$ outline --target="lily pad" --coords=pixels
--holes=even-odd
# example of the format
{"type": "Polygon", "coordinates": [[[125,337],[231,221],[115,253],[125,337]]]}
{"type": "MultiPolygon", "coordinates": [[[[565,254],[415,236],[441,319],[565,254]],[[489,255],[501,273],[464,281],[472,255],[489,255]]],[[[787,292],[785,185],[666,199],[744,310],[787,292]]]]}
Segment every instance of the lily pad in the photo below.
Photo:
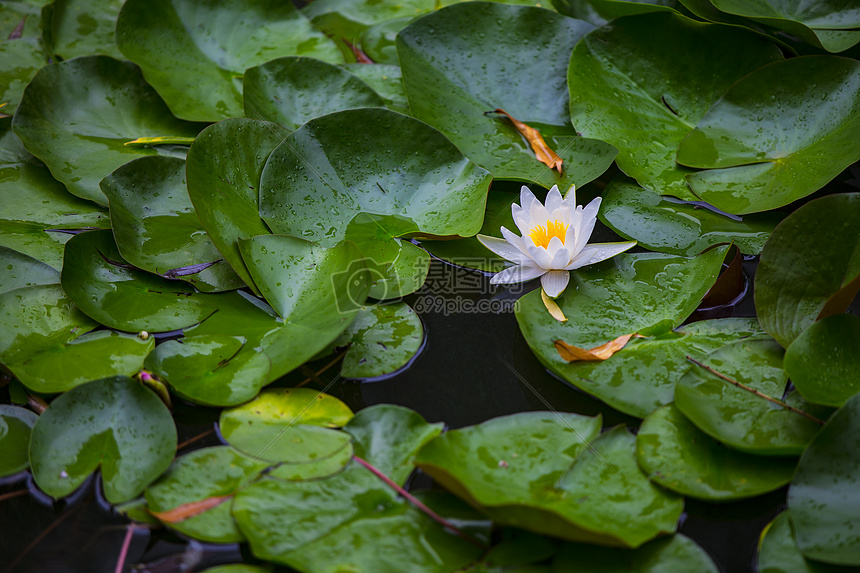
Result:
{"type": "Polygon", "coordinates": [[[350,435],[335,429],[346,424],[352,417],[350,409],[338,399],[314,390],[299,388],[280,388],[262,392],[256,399],[243,405],[222,411],[219,424],[221,435],[230,445],[258,460],[299,464],[320,461],[334,455],[345,448],[351,440],[350,435]]]}
{"type": "Polygon", "coordinates": [[[46,43],[53,60],[61,59],[66,60],[79,56],[104,55],[124,59],[116,45],[115,31],[117,18],[124,0],[55,0],[43,14],[49,18],[44,22],[46,43]]]}
{"type": "Polygon", "coordinates": [[[241,76],[247,69],[282,56],[308,56],[336,63],[343,61],[336,45],[299,13],[292,4],[271,0],[242,0],[225,4],[214,0],[202,3],[191,0],[127,0],[123,6],[116,27],[117,45],[127,58],[140,65],[147,80],[162,96],[178,117],[195,121],[213,121],[243,115],[241,76]]]}
{"type": "Polygon", "coordinates": [[[572,571],[580,573],[653,573],[676,572],[718,573],[720,570],[704,550],[692,540],[681,534],[677,534],[670,537],[654,540],[634,550],[617,549],[570,543],[563,546],[553,561],[552,573],[566,573],[572,571]]]}
{"type": "Polygon", "coordinates": [[[348,346],[341,368],[341,377],[366,379],[391,374],[404,367],[412,361],[423,345],[424,339],[424,330],[420,319],[410,306],[402,302],[385,304],[362,308],[357,314],[355,320],[334,344],[335,347],[348,346]]]}
{"type": "Polygon", "coordinates": [[[653,12],[674,12],[678,5],[677,0],[647,0],[641,1],[635,0],[631,1],[615,0],[552,0],[552,5],[559,13],[582,20],[587,21],[597,26],[602,26],[610,21],[620,17],[653,12]]]}
{"type": "Polygon", "coordinates": [[[224,260],[204,230],[189,198],[185,182],[186,163],[182,159],[152,156],[136,159],[122,166],[102,180],[100,187],[109,201],[112,227],[118,250],[123,258],[138,268],[169,278],[177,278],[187,282],[204,292],[230,290],[244,286],[244,282],[224,260]]]}
{"type": "Polygon", "coordinates": [[[266,475],[270,477],[292,481],[300,481],[325,478],[332,476],[344,470],[354,456],[354,448],[352,442],[346,442],[344,446],[327,457],[317,460],[299,463],[282,463],[271,468],[266,475]]]}
{"type": "Polygon", "coordinates": [[[616,546],[637,547],[659,534],[673,531],[682,510],[682,499],[651,484],[635,464],[634,437],[623,428],[616,428],[598,437],[601,419],[547,412],[543,413],[525,413],[496,419],[474,427],[449,432],[423,449],[416,460],[418,466],[445,487],[485,512],[497,523],[511,525],[562,538],[616,546]]]}
{"type": "Polygon", "coordinates": [[[147,507],[150,511],[158,513],[167,512],[183,505],[219,497],[225,497],[224,501],[179,521],[164,522],[171,528],[199,540],[214,543],[232,543],[244,541],[244,537],[238,529],[230,514],[231,498],[239,490],[255,480],[269,464],[255,459],[226,446],[216,446],[193,451],[175,459],[166,474],[146,490],[147,507]]]}
{"type": "Polygon", "coordinates": [[[860,143],[854,135],[860,128],[860,61],[831,56],[804,56],[766,65],[739,80],[707,112],[693,131],[686,135],[678,148],[677,160],[680,164],[707,170],[688,175],[687,180],[694,194],[725,212],[740,214],[769,210],[789,204],[820,189],[847,167],[860,159],[860,143]]]}
{"type": "Polygon", "coordinates": [[[134,332],[145,330],[152,332],[172,331],[190,326],[201,321],[216,311],[216,306],[208,299],[196,293],[192,287],[181,281],[171,281],[130,267],[118,251],[110,231],[93,231],[77,235],[68,242],[62,275],[62,285],[69,297],[88,315],[103,324],[115,329],[134,332]]]}
{"type": "Polygon", "coordinates": [[[860,393],[851,398],[831,418],[801,457],[794,480],[789,491],[788,502],[795,527],[798,545],[806,557],[830,563],[844,565],[860,566],[860,489],[858,485],[860,478],[860,399],[860,393]]]}
{"type": "Polygon", "coordinates": [[[770,522],[762,532],[759,542],[757,558],[757,570],[761,573],[847,573],[847,569],[833,565],[827,564],[806,559],[802,554],[795,538],[794,528],[789,511],[783,511],[770,522]]]}
{"type": "Polygon", "coordinates": [[[38,418],[35,413],[27,409],[11,405],[0,404],[0,478],[15,474],[28,468],[30,464],[29,457],[29,447],[32,429],[38,418]]]}
{"type": "Polygon", "coordinates": [[[612,162],[617,151],[605,142],[580,137],[570,122],[565,74],[571,52],[579,39],[593,28],[590,24],[562,16],[546,9],[482,2],[468,2],[444,8],[417,20],[398,33],[397,47],[412,114],[440,130],[474,162],[491,172],[496,179],[509,179],[538,184],[547,188],[557,184],[564,191],[573,184],[580,186],[600,176],[612,162]],[[561,176],[536,159],[534,152],[510,121],[484,114],[501,108],[517,119],[540,131],[546,143],[564,162],[561,176]]]}
{"type": "Polygon", "coordinates": [[[726,215],[711,208],[706,204],[682,201],[646,192],[631,179],[621,176],[613,179],[604,191],[599,217],[601,221],[623,237],[637,241],[639,245],[650,250],[685,256],[693,256],[714,245],[733,242],[745,254],[758,255],[773,230],[783,217],[775,213],[754,214],[743,217],[726,215]]]}
{"type": "Polygon", "coordinates": [[[841,406],[852,396],[860,391],[860,381],[857,374],[860,370],[860,359],[855,351],[860,345],[860,317],[851,314],[832,315],[813,324],[799,335],[786,351],[785,360],[785,370],[798,390],[809,402],[837,407],[841,406]]]}
{"type": "Polygon", "coordinates": [[[178,120],[172,115],[159,96],[144,80],[137,66],[104,56],[89,56],[46,66],[39,71],[27,87],[13,122],[13,128],[29,151],[46,163],[54,177],[65,185],[72,194],[107,206],[107,200],[99,188],[99,181],[122,164],[142,155],[168,154],[169,150],[158,147],[128,147],[126,143],[141,137],[177,136],[193,139],[202,126],[178,120]]]}
{"type": "MultiPolygon", "coordinates": [[[[820,430],[821,425],[803,415],[772,403],[748,390],[736,386],[694,364],[679,381],[675,389],[675,405],[689,420],[705,433],[731,447],[751,454],[793,456],[799,456],[820,430]]],[[[751,388],[816,417],[826,417],[826,413],[803,400],[795,390],[786,394],[787,377],[783,369],[783,350],[775,341],[768,339],[754,339],[731,343],[712,353],[702,362],[724,375],[751,388]]]]}
{"type": "Polygon", "coordinates": [[[399,65],[377,63],[373,65],[353,63],[355,64],[345,64],[343,67],[372,87],[375,92],[385,99],[387,108],[411,116],[409,106],[402,80],[402,72],[399,65]]]}
{"type": "Polygon", "coordinates": [[[661,12],[623,18],[586,36],[574,49],[568,73],[570,92],[570,113],[573,123],[584,136],[601,139],[619,148],[618,166],[644,188],[656,193],[691,200],[697,199],[688,188],[685,176],[692,171],[675,163],[675,153],[683,138],[695,127],[711,106],[737,80],[763,65],[781,59],[780,51],[765,39],[745,29],[696,22],[676,14],[661,12]]]}
{"type": "Polygon", "coordinates": [[[73,389],[54,400],[35,425],[30,448],[30,458],[35,481],[44,492],[56,498],[68,495],[84,482],[100,466],[105,497],[112,503],[127,501],[137,496],[171,464],[177,443],[176,429],[171,415],[164,404],[156,395],[136,381],[125,377],[115,377],[88,383],[73,389]]]}
{"type": "Polygon", "coordinates": [[[55,269],[40,261],[24,254],[5,247],[0,247],[0,268],[4,268],[4,273],[0,277],[0,294],[20,288],[24,288],[32,286],[60,284],[60,274],[55,269]]]}
{"type": "Polygon", "coordinates": [[[799,208],[778,226],[765,246],[755,277],[755,304],[762,326],[786,348],[828,307],[827,315],[843,313],[860,289],[860,194],[837,194],[816,199],[799,208]]]}
{"type": "Polygon", "coordinates": [[[15,31],[22,21],[25,21],[23,28],[20,32],[22,38],[39,38],[42,34],[42,27],[41,12],[44,6],[51,4],[53,0],[6,0],[0,10],[0,37],[9,37],[15,31]]]}
{"type": "MultiPolygon", "coordinates": [[[[0,108],[0,113],[13,115],[19,104],[25,87],[40,68],[48,63],[37,38],[21,38],[13,40],[0,41],[0,104],[4,103],[8,104],[0,108]]],[[[6,36],[0,32],[0,37],[6,36]]]]}
{"type": "Polygon", "coordinates": [[[317,59],[304,57],[286,57],[273,60],[246,70],[244,76],[244,110],[247,117],[271,121],[293,130],[312,119],[333,112],[362,107],[382,107],[385,102],[369,85],[343,68],[317,59]]]}
{"type": "Polygon", "coordinates": [[[742,453],[728,448],[700,431],[673,406],[669,405],[655,411],[644,420],[637,435],[637,458],[639,465],[652,481],[672,491],[686,496],[712,501],[720,501],[749,498],[775,490],[789,483],[793,476],[796,463],[793,458],[774,459],[742,453]]]}
{"type": "Polygon", "coordinates": [[[187,160],[187,180],[188,194],[203,227],[224,258],[255,293],[259,293],[242,258],[238,245],[239,240],[270,233],[259,213],[258,196],[263,168],[270,154],[288,135],[288,131],[276,124],[246,119],[228,119],[209,126],[201,132],[189,149],[187,160]]]}

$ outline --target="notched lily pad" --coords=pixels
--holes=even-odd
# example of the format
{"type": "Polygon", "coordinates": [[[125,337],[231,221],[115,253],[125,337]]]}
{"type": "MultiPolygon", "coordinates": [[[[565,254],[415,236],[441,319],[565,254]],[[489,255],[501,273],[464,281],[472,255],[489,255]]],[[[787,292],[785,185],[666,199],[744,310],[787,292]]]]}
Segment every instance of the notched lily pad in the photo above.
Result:
{"type": "Polygon", "coordinates": [[[0,404],[0,478],[15,474],[28,468],[30,464],[29,457],[29,447],[32,429],[39,417],[33,412],[17,406],[0,404]]]}
{"type": "Polygon", "coordinates": [[[718,573],[720,570],[705,551],[692,540],[681,534],[676,534],[669,537],[654,540],[634,550],[606,548],[590,545],[569,543],[562,547],[553,562],[552,573],[567,573],[571,571],[583,573],[659,573],[687,571],[701,573],[718,573]]]}

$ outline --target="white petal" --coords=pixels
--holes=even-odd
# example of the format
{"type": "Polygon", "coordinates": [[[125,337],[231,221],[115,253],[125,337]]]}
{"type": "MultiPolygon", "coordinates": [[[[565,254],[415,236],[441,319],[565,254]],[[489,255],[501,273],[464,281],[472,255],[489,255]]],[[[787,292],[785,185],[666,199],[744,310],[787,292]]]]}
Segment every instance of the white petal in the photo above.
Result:
{"type": "Polygon", "coordinates": [[[562,202],[562,197],[557,185],[553,185],[547,195],[545,203],[545,207],[549,213],[552,213],[561,206],[562,202]]]}
{"type": "Polygon", "coordinates": [[[550,270],[551,257],[545,248],[537,246],[527,246],[528,255],[529,255],[537,266],[546,270],[550,270]]]}
{"type": "Polygon", "coordinates": [[[527,281],[543,275],[546,271],[537,267],[528,265],[519,265],[504,270],[494,275],[491,280],[491,284],[513,284],[527,281]]]}
{"type": "Polygon", "coordinates": [[[597,263],[612,257],[625,251],[635,246],[638,242],[631,242],[607,243],[599,243],[589,244],[574,260],[567,268],[570,270],[584,266],[597,263]]]}
{"type": "Polygon", "coordinates": [[[539,225],[545,228],[549,219],[549,214],[547,210],[539,201],[535,201],[531,206],[529,216],[532,227],[539,225]]]}
{"type": "Polygon", "coordinates": [[[566,193],[563,199],[565,203],[569,204],[574,208],[576,204],[576,186],[572,185],[566,193]]]}
{"type": "Polygon", "coordinates": [[[568,250],[572,259],[578,254],[575,250],[577,233],[578,230],[576,226],[570,225],[567,229],[565,236],[564,242],[565,246],[568,250]]]}
{"type": "Polygon", "coordinates": [[[532,226],[528,214],[521,214],[514,217],[514,221],[522,236],[524,237],[528,236],[532,226]]]}
{"type": "Polygon", "coordinates": [[[579,251],[583,249],[587,243],[593,231],[597,219],[597,215],[601,201],[601,197],[597,197],[588,204],[582,211],[582,219],[577,236],[576,245],[574,251],[579,251]]]}
{"type": "Polygon", "coordinates": [[[503,225],[500,230],[505,240],[509,243],[517,248],[527,258],[528,254],[524,240],[520,237],[516,235],[505,227],[503,225]]]}
{"type": "Polygon", "coordinates": [[[522,264],[530,260],[520,249],[506,240],[494,237],[478,234],[477,238],[483,245],[494,253],[508,260],[518,264],[522,264]]]}
{"type": "Polygon", "coordinates": [[[525,185],[521,187],[520,201],[520,205],[523,210],[527,213],[529,213],[531,209],[531,205],[535,202],[539,202],[538,201],[535,196],[525,185]]]}
{"type": "Polygon", "coordinates": [[[547,250],[551,260],[548,268],[554,270],[564,269],[568,265],[571,260],[571,255],[568,249],[562,244],[560,239],[554,236],[549,245],[547,250]]]}
{"type": "Polygon", "coordinates": [[[550,219],[553,220],[560,221],[568,227],[571,223],[571,215],[574,209],[570,205],[566,203],[562,203],[557,209],[549,213],[550,215],[550,219]]]}
{"type": "Polygon", "coordinates": [[[567,286],[570,278],[570,273],[561,269],[548,272],[541,277],[541,284],[546,294],[551,298],[555,298],[561,294],[567,286]]]}

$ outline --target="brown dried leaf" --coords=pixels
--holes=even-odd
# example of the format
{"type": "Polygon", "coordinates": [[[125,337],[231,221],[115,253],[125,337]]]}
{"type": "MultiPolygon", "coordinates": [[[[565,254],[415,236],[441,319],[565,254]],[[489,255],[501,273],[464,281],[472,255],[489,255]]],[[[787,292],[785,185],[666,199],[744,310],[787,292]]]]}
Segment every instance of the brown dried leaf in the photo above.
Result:
{"type": "Polygon", "coordinates": [[[827,317],[833,315],[845,313],[852,302],[860,290],[860,274],[851,281],[844,285],[834,294],[828,299],[816,318],[816,321],[827,317]]]}
{"type": "Polygon", "coordinates": [[[642,337],[641,335],[633,333],[621,336],[603,345],[590,349],[585,349],[570,345],[558,339],[554,343],[556,348],[562,358],[567,362],[582,361],[602,361],[608,359],[615,353],[623,348],[632,337],[642,337]]]}
{"type": "Polygon", "coordinates": [[[549,167],[557,170],[560,175],[562,174],[562,168],[563,160],[547,145],[539,131],[519,121],[506,112],[502,109],[495,109],[493,112],[506,116],[514,125],[519,132],[526,138],[533,150],[537,159],[549,167]]]}
{"type": "Polygon", "coordinates": [[[200,501],[186,503],[169,510],[162,512],[156,512],[150,511],[150,513],[161,521],[167,523],[177,523],[202,513],[224,502],[232,497],[232,495],[211,497],[200,501]]]}
{"type": "Polygon", "coordinates": [[[744,281],[742,265],[743,260],[740,252],[736,245],[732,245],[727,255],[726,260],[731,259],[725,270],[719,276],[713,285],[704,296],[699,308],[711,308],[730,304],[737,301],[744,291],[744,281]]]}

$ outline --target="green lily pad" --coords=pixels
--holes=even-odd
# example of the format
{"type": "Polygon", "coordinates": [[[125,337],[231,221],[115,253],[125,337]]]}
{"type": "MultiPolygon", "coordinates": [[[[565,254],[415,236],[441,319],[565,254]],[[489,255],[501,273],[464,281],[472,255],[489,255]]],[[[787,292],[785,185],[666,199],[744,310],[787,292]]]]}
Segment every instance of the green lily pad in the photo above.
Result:
{"type": "Polygon", "coordinates": [[[345,69],[372,87],[375,92],[385,99],[387,108],[410,116],[409,105],[402,79],[402,72],[399,65],[377,63],[373,65],[355,64],[344,64],[345,69]]]}
{"type": "Polygon", "coordinates": [[[810,202],[795,211],[775,229],[764,249],[755,277],[755,304],[762,326],[786,348],[829,306],[831,315],[844,312],[860,288],[860,247],[860,194],[839,194],[824,197],[810,202]]]}
{"type": "Polygon", "coordinates": [[[0,246],[0,268],[4,268],[4,273],[0,277],[0,294],[20,288],[24,288],[32,286],[60,284],[60,274],[53,268],[38,260],[16,251],[0,246]]]}
{"type": "Polygon", "coordinates": [[[850,314],[830,316],[814,323],[799,335],[786,351],[785,360],[785,370],[800,393],[810,402],[837,407],[842,406],[846,400],[860,391],[860,379],[857,375],[860,370],[860,357],[855,353],[860,343],[860,317],[850,314]]]}
{"type": "Polygon", "coordinates": [[[567,87],[564,80],[570,54],[578,40],[593,28],[590,24],[565,17],[545,9],[480,2],[467,2],[444,8],[417,20],[398,33],[397,47],[412,114],[440,130],[474,162],[491,172],[496,179],[509,179],[538,184],[547,188],[557,184],[564,191],[573,184],[580,186],[600,176],[614,160],[616,150],[605,142],[580,137],[570,123],[567,87]],[[508,119],[484,114],[502,108],[516,119],[539,130],[548,146],[564,160],[562,176],[539,161],[527,142],[508,119]]]}
{"type": "Polygon", "coordinates": [[[15,132],[30,152],[46,163],[54,177],[65,185],[72,194],[106,206],[107,200],[98,187],[101,179],[128,161],[142,155],[167,154],[169,150],[158,147],[128,147],[126,143],[141,137],[175,136],[193,138],[202,126],[178,120],[172,115],[159,96],[144,80],[137,66],[104,56],[90,56],[46,66],[39,71],[27,87],[13,122],[15,132]]]}
{"type": "MultiPolygon", "coordinates": [[[[709,436],[743,452],[760,455],[799,456],[821,428],[820,424],[800,414],[777,405],[749,391],[736,386],[694,364],[679,381],[675,389],[675,405],[692,423],[709,436]]],[[[784,396],[788,378],[783,369],[783,350],[775,341],[768,339],[752,339],[731,343],[712,353],[702,362],[724,375],[747,386],[817,417],[825,416],[820,408],[815,408],[793,391],[784,396]]]]}
{"type": "Polygon", "coordinates": [[[66,60],[79,56],[104,55],[124,59],[116,45],[115,31],[117,18],[124,0],[55,0],[42,16],[46,16],[44,37],[54,60],[61,59],[66,60]]]}
{"type": "Polygon", "coordinates": [[[172,331],[190,326],[201,321],[217,310],[213,303],[202,295],[196,294],[192,287],[181,281],[172,281],[129,267],[118,251],[110,231],[93,231],[76,235],[67,244],[62,276],[63,289],[82,311],[99,322],[111,328],[134,332],[145,330],[152,332],[172,331]]]}
{"type": "Polygon", "coordinates": [[[763,530],[760,537],[756,565],[759,573],[848,573],[847,569],[833,565],[807,560],[802,554],[795,538],[794,528],[789,511],[784,511],[778,515],[763,530]]]}
{"type": "Polygon", "coordinates": [[[749,214],[742,219],[737,216],[727,216],[696,203],[688,203],[646,192],[631,179],[619,175],[611,181],[603,195],[599,217],[601,221],[623,237],[637,241],[639,245],[650,250],[685,256],[693,256],[716,244],[733,243],[745,254],[758,255],[773,230],[783,217],[775,213],[749,214]]]}
{"type": "Polygon", "coordinates": [[[244,286],[244,282],[224,260],[204,230],[189,198],[185,182],[186,163],[183,159],[152,156],[136,159],[122,166],[102,180],[100,187],[109,201],[112,227],[118,250],[125,259],[138,268],[163,276],[183,280],[206,292],[229,290],[244,286]]]}
{"type": "Polygon", "coordinates": [[[40,260],[57,269],[62,267],[64,243],[73,236],[60,230],[88,228],[106,228],[111,226],[107,212],[94,204],[69,194],[65,187],[53,178],[48,168],[27,151],[20,140],[11,129],[12,118],[0,119],[0,204],[4,205],[0,218],[0,244],[40,260]]]}
{"type": "Polygon", "coordinates": [[[40,417],[34,428],[30,450],[30,460],[35,481],[44,492],[56,498],[68,495],[84,482],[100,466],[105,497],[112,503],[127,501],[137,496],[171,464],[177,443],[176,429],[171,415],[162,401],[152,392],[136,381],[125,377],[115,377],[88,383],[70,390],[53,401],[40,417]]]}
{"type": "Polygon", "coordinates": [[[35,413],[27,409],[11,405],[0,404],[0,478],[15,474],[28,468],[30,464],[29,457],[29,447],[32,429],[38,418],[35,413]]]}
{"type": "Polygon", "coordinates": [[[355,454],[352,442],[346,442],[343,447],[327,457],[321,459],[299,463],[282,463],[270,469],[267,474],[270,477],[292,481],[300,481],[324,478],[332,476],[342,471],[352,459],[355,454]]]}
{"type": "Polygon", "coordinates": [[[187,160],[187,180],[188,194],[203,227],[224,258],[255,293],[259,293],[243,260],[238,245],[239,240],[270,233],[259,214],[258,196],[263,168],[270,154],[288,135],[288,131],[276,124],[246,119],[228,119],[210,126],[203,130],[189,149],[187,160]],[[244,145],[236,145],[240,140],[244,145]]]}
{"type": "MultiPolygon", "coordinates": [[[[227,446],[216,446],[193,451],[174,460],[166,474],[146,490],[147,507],[151,511],[159,513],[174,509],[185,504],[203,501],[213,497],[231,496],[255,480],[269,464],[245,455],[227,446]]],[[[228,498],[218,505],[179,521],[164,523],[171,528],[199,540],[214,543],[232,543],[244,541],[244,537],[238,529],[230,514],[232,499],[228,498]]]]}
{"type": "Polygon", "coordinates": [[[568,73],[570,92],[570,112],[573,123],[585,136],[601,139],[619,148],[618,166],[644,188],[657,193],[692,200],[697,199],[688,188],[685,176],[692,171],[675,163],[675,152],[685,136],[734,82],[763,65],[781,59],[779,50],[762,37],[743,29],[696,22],[676,14],[661,12],[623,18],[586,36],[574,49],[568,73]]]}
{"type": "Polygon", "coordinates": [[[860,130],[860,61],[830,56],[807,56],[790,59],[764,66],[740,80],[704,115],[696,128],[687,135],[678,148],[677,160],[680,164],[707,170],[687,175],[687,181],[695,195],[726,212],[740,214],[769,210],[786,205],[819,190],[847,167],[860,159],[860,143],[854,135],[860,130]]]}
{"type": "Polygon", "coordinates": [[[526,413],[496,419],[474,427],[449,432],[423,449],[415,462],[419,467],[444,486],[488,514],[497,523],[511,525],[562,538],[618,546],[637,547],[659,534],[673,531],[682,510],[682,499],[652,485],[636,466],[633,435],[620,427],[599,436],[600,419],[557,413],[526,413]]]}
{"type": "Polygon", "coordinates": [[[145,356],[155,347],[155,340],[151,337],[145,341],[134,335],[119,333],[106,330],[101,330],[84,334],[65,344],[59,344],[43,351],[28,355],[25,359],[5,364],[19,380],[33,391],[47,393],[64,392],[87,382],[118,375],[130,376],[140,371],[143,367],[145,356]]]}
{"type": "Polygon", "coordinates": [[[424,330],[420,319],[410,306],[402,301],[362,308],[357,314],[355,320],[332,346],[349,346],[344,356],[340,375],[347,378],[373,378],[393,373],[410,363],[422,347],[424,339],[424,330]]]}
{"type": "Polygon", "coordinates": [[[52,3],[52,0],[6,0],[0,8],[0,37],[7,38],[15,31],[22,21],[26,19],[21,34],[21,38],[39,38],[42,34],[42,27],[41,12],[44,6],[52,3]]]}
{"type": "Polygon", "coordinates": [[[241,76],[247,69],[282,56],[308,56],[332,62],[341,62],[342,58],[335,44],[316,28],[290,4],[273,0],[243,0],[226,4],[215,2],[202,3],[189,0],[128,0],[121,9],[116,29],[117,45],[127,58],[140,65],[147,80],[163,97],[172,111],[179,117],[195,121],[215,121],[226,118],[243,116],[241,76]]]}
{"type": "MultiPolygon", "coordinates": [[[[25,87],[40,68],[48,63],[41,46],[36,38],[21,38],[13,40],[0,41],[0,103],[8,104],[0,108],[0,113],[13,115],[21,99],[25,87]]],[[[0,37],[6,36],[0,32],[0,37]]]]}
{"type": "Polygon", "coordinates": [[[405,17],[386,20],[369,27],[361,36],[361,50],[375,63],[386,65],[395,65],[399,67],[399,58],[396,47],[396,38],[398,33],[415,19],[415,17],[405,17]]]}
{"type": "Polygon", "coordinates": [[[256,459],[291,464],[299,464],[323,460],[344,449],[351,441],[350,435],[335,429],[344,425],[352,418],[352,411],[337,398],[312,390],[300,388],[280,388],[265,391],[252,401],[237,407],[222,411],[219,424],[221,435],[230,445],[256,459]]]}
{"type": "Polygon", "coordinates": [[[566,573],[572,571],[583,573],[659,573],[684,571],[702,573],[718,573],[720,570],[707,553],[692,540],[679,533],[670,537],[654,540],[634,550],[607,548],[590,545],[569,543],[562,547],[553,562],[552,573],[566,573]]]}
{"type": "MultiPolygon", "coordinates": [[[[441,573],[455,570],[475,560],[482,551],[460,538],[443,531],[441,527],[398,497],[396,492],[358,463],[353,461],[343,472],[325,479],[296,482],[265,478],[238,492],[233,507],[233,515],[249,542],[252,552],[260,558],[291,566],[302,571],[399,571],[406,562],[415,573],[441,573]]],[[[362,410],[344,429],[355,433],[357,453],[397,483],[403,483],[411,471],[411,460],[417,450],[440,432],[440,426],[427,424],[416,413],[401,407],[382,405],[362,410]],[[404,433],[392,433],[393,429],[409,430],[404,433]]]]}
{"type": "Polygon", "coordinates": [[[789,483],[793,476],[796,463],[793,458],[774,459],[742,453],[728,448],[700,431],[673,406],[669,405],[656,410],[644,420],[637,435],[637,458],[639,465],[652,481],[672,491],[686,496],[712,501],[722,501],[749,498],[775,490],[789,483]]]}
{"type": "Polygon", "coordinates": [[[597,26],[602,26],[610,21],[620,17],[655,12],[674,12],[678,5],[677,0],[647,0],[643,1],[603,0],[552,0],[552,4],[558,12],[567,16],[590,22],[597,26]]]}
{"type": "Polygon", "coordinates": [[[244,76],[244,110],[247,117],[275,122],[292,131],[313,118],[342,110],[366,107],[382,107],[385,102],[369,85],[343,68],[317,59],[304,57],[286,57],[273,60],[246,70],[244,76]]]}
{"type": "Polygon", "coordinates": [[[795,528],[798,544],[805,557],[835,564],[860,566],[860,449],[860,393],[848,400],[842,408],[835,413],[809,446],[801,458],[788,495],[788,502],[795,528]]]}
{"type": "Polygon", "coordinates": [[[721,11],[753,20],[758,23],[773,27],[816,46],[820,46],[831,52],[841,52],[860,42],[860,36],[855,29],[860,28],[860,9],[850,3],[833,0],[820,0],[808,5],[799,4],[788,0],[765,0],[754,2],[747,2],[739,0],[711,0],[712,4],[721,11]]]}

